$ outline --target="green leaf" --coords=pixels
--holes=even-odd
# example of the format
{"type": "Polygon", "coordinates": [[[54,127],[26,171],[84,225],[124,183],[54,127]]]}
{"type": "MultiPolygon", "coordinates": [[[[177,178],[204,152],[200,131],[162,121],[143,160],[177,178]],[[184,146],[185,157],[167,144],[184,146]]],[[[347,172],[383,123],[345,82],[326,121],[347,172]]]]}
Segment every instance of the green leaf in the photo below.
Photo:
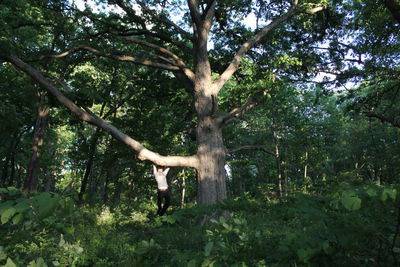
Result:
{"type": "Polygon", "coordinates": [[[23,214],[19,213],[15,216],[14,216],[12,221],[14,225],[20,224],[23,220],[24,216],[23,214]]]}
{"type": "Polygon", "coordinates": [[[0,203],[0,215],[4,214],[2,213],[4,212],[12,206],[14,205],[14,201],[7,201],[3,203],[0,203]]]}
{"type": "Polygon", "coordinates": [[[53,197],[48,193],[44,193],[37,197],[36,202],[37,200],[36,206],[38,210],[37,213],[39,219],[44,219],[50,216],[58,206],[59,204],[59,197],[60,196],[56,195],[53,197]]]}
{"type": "Polygon", "coordinates": [[[354,211],[360,209],[361,205],[361,200],[360,198],[356,196],[354,192],[345,192],[343,194],[341,202],[344,207],[348,210],[350,211],[354,211]]]}
{"type": "Polygon", "coordinates": [[[387,201],[385,200],[389,197],[393,200],[395,200],[397,192],[397,190],[396,189],[386,188],[385,188],[382,193],[381,196],[381,200],[383,201],[387,201]]]}
{"type": "Polygon", "coordinates": [[[13,207],[9,207],[8,209],[3,212],[1,216],[1,220],[2,224],[4,224],[8,222],[15,214],[16,213],[16,209],[13,207]]]}
{"type": "Polygon", "coordinates": [[[205,247],[205,251],[204,253],[207,258],[210,254],[212,249],[212,248],[214,244],[213,242],[208,242],[210,243],[207,243],[205,247]]]}
{"type": "Polygon", "coordinates": [[[5,265],[2,266],[6,267],[17,267],[17,265],[10,259],[12,258],[7,258],[7,261],[5,265]]]}
{"type": "Polygon", "coordinates": [[[377,196],[377,193],[375,189],[371,188],[369,188],[366,193],[368,194],[368,196],[372,197],[377,196]]]}
{"type": "Polygon", "coordinates": [[[25,211],[30,208],[31,204],[31,200],[27,199],[18,199],[16,200],[17,204],[15,206],[16,211],[19,213],[21,213],[25,211]]]}
{"type": "Polygon", "coordinates": [[[43,259],[43,258],[40,257],[36,260],[34,260],[29,263],[28,267],[47,267],[47,265],[43,259]]]}
{"type": "Polygon", "coordinates": [[[6,259],[7,257],[6,252],[5,254],[4,247],[2,246],[0,246],[0,261],[6,259]]]}
{"type": "Polygon", "coordinates": [[[188,267],[195,267],[196,265],[196,261],[197,260],[194,259],[190,260],[187,266],[188,267]]]}

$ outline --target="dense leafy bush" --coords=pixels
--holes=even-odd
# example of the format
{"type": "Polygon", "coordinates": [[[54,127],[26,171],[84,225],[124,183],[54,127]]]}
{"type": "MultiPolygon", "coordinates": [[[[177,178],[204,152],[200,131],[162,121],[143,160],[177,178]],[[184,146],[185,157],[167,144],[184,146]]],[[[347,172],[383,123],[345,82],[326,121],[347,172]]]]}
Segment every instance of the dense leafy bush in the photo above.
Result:
{"type": "Polygon", "coordinates": [[[167,217],[155,217],[155,205],[143,203],[135,205],[130,211],[123,207],[111,211],[107,208],[77,208],[71,199],[55,194],[43,193],[27,198],[19,191],[13,188],[1,189],[0,215],[1,219],[0,263],[19,266],[112,266],[364,266],[368,265],[395,266],[400,255],[400,222],[398,192],[397,187],[341,183],[325,186],[325,195],[298,193],[290,197],[272,200],[268,197],[255,199],[245,194],[241,197],[228,200],[221,204],[211,207],[190,205],[183,209],[171,210],[167,217]],[[204,214],[216,214],[222,210],[229,211],[229,216],[212,219],[212,225],[199,225],[204,214]]]}

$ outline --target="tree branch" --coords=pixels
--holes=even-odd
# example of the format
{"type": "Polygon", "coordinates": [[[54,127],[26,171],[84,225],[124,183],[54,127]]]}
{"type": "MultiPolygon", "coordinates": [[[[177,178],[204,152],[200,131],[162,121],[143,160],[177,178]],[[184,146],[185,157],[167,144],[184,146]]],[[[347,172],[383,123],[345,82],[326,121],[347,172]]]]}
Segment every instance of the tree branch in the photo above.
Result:
{"type": "Polygon", "coordinates": [[[77,46],[67,51],[57,55],[52,55],[42,56],[37,59],[33,60],[29,60],[28,62],[39,60],[41,60],[45,58],[61,58],[73,53],[83,50],[88,51],[98,56],[106,57],[121,61],[131,62],[140,65],[148,66],[167,70],[174,71],[180,70],[178,66],[164,64],[155,62],[148,60],[143,60],[135,58],[135,57],[123,55],[122,56],[109,53],[105,53],[98,50],[94,48],[87,46],[77,46]]]}
{"type": "Polygon", "coordinates": [[[199,9],[198,2],[197,0],[188,0],[188,3],[191,17],[192,17],[193,22],[195,25],[198,30],[201,24],[201,14],[199,9]]]}
{"type": "Polygon", "coordinates": [[[13,64],[31,77],[42,86],[41,87],[50,93],[62,104],[71,111],[71,112],[82,120],[98,127],[112,135],[116,139],[120,141],[138,153],[138,158],[141,160],[149,160],[159,165],[166,166],[187,166],[196,168],[198,165],[198,160],[197,156],[163,156],[146,148],[139,142],[125,134],[109,123],[93,114],[92,112],[86,112],[80,108],[69,99],[62,94],[58,89],[43,76],[41,72],[33,68],[15,56],[9,55],[0,55],[0,59],[4,60],[13,64]]]}
{"type": "Polygon", "coordinates": [[[233,119],[238,118],[242,116],[249,111],[258,105],[264,98],[267,94],[267,90],[265,90],[262,97],[255,99],[251,97],[250,97],[248,101],[241,106],[234,109],[227,114],[223,115],[221,115],[218,119],[218,121],[219,125],[223,126],[227,124],[233,120],[233,119]]]}
{"type": "Polygon", "coordinates": [[[255,146],[247,145],[248,146],[243,146],[236,148],[232,149],[228,149],[228,150],[227,154],[231,154],[239,151],[250,150],[262,151],[263,152],[271,155],[275,157],[276,157],[276,154],[272,152],[271,152],[264,148],[259,146],[255,146]]]}
{"type": "Polygon", "coordinates": [[[176,54],[169,50],[160,46],[147,42],[146,41],[130,37],[125,37],[126,40],[137,44],[143,45],[156,50],[169,56],[175,61],[177,65],[182,71],[190,80],[194,81],[194,74],[185,64],[181,58],[176,55],[176,54]]]}
{"type": "Polygon", "coordinates": [[[144,3],[138,0],[136,0],[136,1],[144,11],[150,15],[155,19],[161,22],[173,27],[174,28],[180,33],[190,40],[192,40],[192,35],[177,25],[173,22],[165,18],[158,15],[153,11],[147,7],[144,3]]]}
{"type": "Polygon", "coordinates": [[[382,122],[387,122],[391,124],[395,127],[400,128],[400,123],[396,121],[393,119],[385,117],[382,115],[371,112],[364,112],[364,113],[367,117],[376,118],[380,120],[382,122]]]}
{"type": "Polygon", "coordinates": [[[298,0],[295,0],[294,3],[287,13],[279,17],[274,20],[269,24],[263,28],[256,34],[251,38],[243,44],[234,57],[230,64],[220,76],[214,81],[213,86],[213,92],[217,94],[222,87],[231,77],[238,69],[241,61],[248,51],[251,48],[264,37],[270,32],[284,22],[288,20],[293,16],[297,14],[302,12],[312,14],[324,9],[326,7],[318,7],[308,10],[302,9],[298,7],[298,0]]]}

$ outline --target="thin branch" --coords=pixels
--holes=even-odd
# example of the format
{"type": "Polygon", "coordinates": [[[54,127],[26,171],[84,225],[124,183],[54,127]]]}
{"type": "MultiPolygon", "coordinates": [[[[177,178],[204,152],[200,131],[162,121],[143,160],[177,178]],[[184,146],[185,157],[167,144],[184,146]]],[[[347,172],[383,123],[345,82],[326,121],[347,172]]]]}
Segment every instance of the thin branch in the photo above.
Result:
{"type": "Polygon", "coordinates": [[[138,23],[143,27],[141,28],[146,29],[146,21],[142,18],[141,17],[136,15],[134,11],[129,7],[124,4],[123,1],[119,0],[115,0],[116,4],[127,13],[127,14],[134,22],[138,23]]]}
{"type": "Polygon", "coordinates": [[[233,119],[241,117],[246,113],[258,105],[264,98],[267,94],[267,90],[265,90],[262,97],[255,99],[251,97],[250,97],[248,101],[241,106],[234,109],[227,114],[223,115],[218,118],[219,122],[220,125],[223,126],[227,124],[233,120],[233,119]]]}
{"type": "Polygon", "coordinates": [[[243,146],[236,148],[232,149],[228,149],[228,150],[227,154],[231,154],[239,151],[250,150],[262,151],[263,152],[271,155],[275,157],[276,157],[276,154],[264,148],[259,146],[255,146],[247,145],[248,146],[243,146]]]}
{"type": "Polygon", "coordinates": [[[314,14],[319,11],[327,7],[319,7],[308,10],[305,10],[298,7],[298,0],[295,0],[294,3],[287,13],[277,18],[269,24],[263,28],[256,34],[251,38],[243,44],[234,57],[230,64],[220,76],[213,84],[213,92],[218,93],[219,91],[226,82],[237,70],[241,61],[248,51],[251,48],[264,37],[270,32],[276,28],[281,24],[289,19],[296,14],[304,12],[305,13],[314,14]]]}
{"type": "Polygon", "coordinates": [[[10,62],[27,74],[40,84],[41,87],[50,93],[62,104],[71,111],[71,112],[82,120],[98,127],[112,135],[116,139],[120,141],[138,153],[138,158],[141,160],[149,160],[159,165],[166,166],[181,166],[198,167],[198,160],[197,156],[163,156],[146,148],[139,142],[125,134],[109,123],[91,112],[86,112],[80,108],[69,99],[62,94],[56,87],[43,76],[41,72],[33,68],[15,56],[9,55],[0,55],[0,59],[10,62]]]}
{"type": "Polygon", "coordinates": [[[136,1],[144,11],[150,15],[155,19],[161,22],[173,27],[174,28],[180,33],[186,37],[190,40],[192,40],[192,35],[177,25],[173,22],[169,20],[162,16],[157,15],[156,13],[149,8],[142,2],[138,0],[136,0],[136,1]]]}
{"type": "Polygon", "coordinates": [[[382,122],[387,122],[391,124],[395,127],[400,128],[400,123],[396,121],[393,119],[385,117],[382,115],[371,112],[366,112],[364,114],[368,117],[375,118],[379,119],[382,122]]]}
{"type": "Polygon", "coordinates": [[[61,58],[82,50],[88,51],[98,56],[106,57],[121,61],[131,62],[140,65],[148,66],[167,70],[174,71],[180,70],[179,67],[171,65],[163,64],[155,62],[148,60],[143,60],[135,58],[135,57],[123,55],[122,56],[109,53],[105,53],[98,50],[94,48],[87,46],[77,46],[67,51],[57,55],[52,55],[42,56],[37,59],[33,60],[29,60],[32,61],[41,60],[45,58],[61,58]]]}
{"type": "Polygon", "coordinates": [[[146,41],[130,37],[125,37],[126,40],[138,44],[143,45],[156,50],[169,56],[174,60],[182,71],[187,75],[189,79],[194,80],[194,74],[185,64],[181,58],[176,55],[176,54],[169,50],[160,46],[147,42],[146,41]]]}

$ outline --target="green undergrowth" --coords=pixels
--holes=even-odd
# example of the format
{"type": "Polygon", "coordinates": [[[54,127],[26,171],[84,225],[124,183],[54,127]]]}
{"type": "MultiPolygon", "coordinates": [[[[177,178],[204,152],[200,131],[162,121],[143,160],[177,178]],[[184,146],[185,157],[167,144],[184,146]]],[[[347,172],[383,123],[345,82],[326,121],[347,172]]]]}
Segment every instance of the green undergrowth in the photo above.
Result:
{"type": "Polygon", "coordinates": [[[148,203],[136,204],[129,210],[122,204],[111,212],[108,208],[78,207],[70,198],[56,194],[44,193],[27,198],[15,188],[1,189],[0,214],[1,218],[0,237],[0,265],[9,266],[397,266],[400,254],[399,230],[400,225],[398,189],[394,186],[386,186],[340,183],[324,188],[324,195],[297,193],[281,199],[255,199],[247,195],[227,200],[219,205],[209,206],[189,205],[182,209],[173,206],[166,217],[155,217],[155,206],[148,203]],[[229,215],[213,219],[211,225],[200,226],[204,214],[214,215],[229,210],[229,215]]]}

